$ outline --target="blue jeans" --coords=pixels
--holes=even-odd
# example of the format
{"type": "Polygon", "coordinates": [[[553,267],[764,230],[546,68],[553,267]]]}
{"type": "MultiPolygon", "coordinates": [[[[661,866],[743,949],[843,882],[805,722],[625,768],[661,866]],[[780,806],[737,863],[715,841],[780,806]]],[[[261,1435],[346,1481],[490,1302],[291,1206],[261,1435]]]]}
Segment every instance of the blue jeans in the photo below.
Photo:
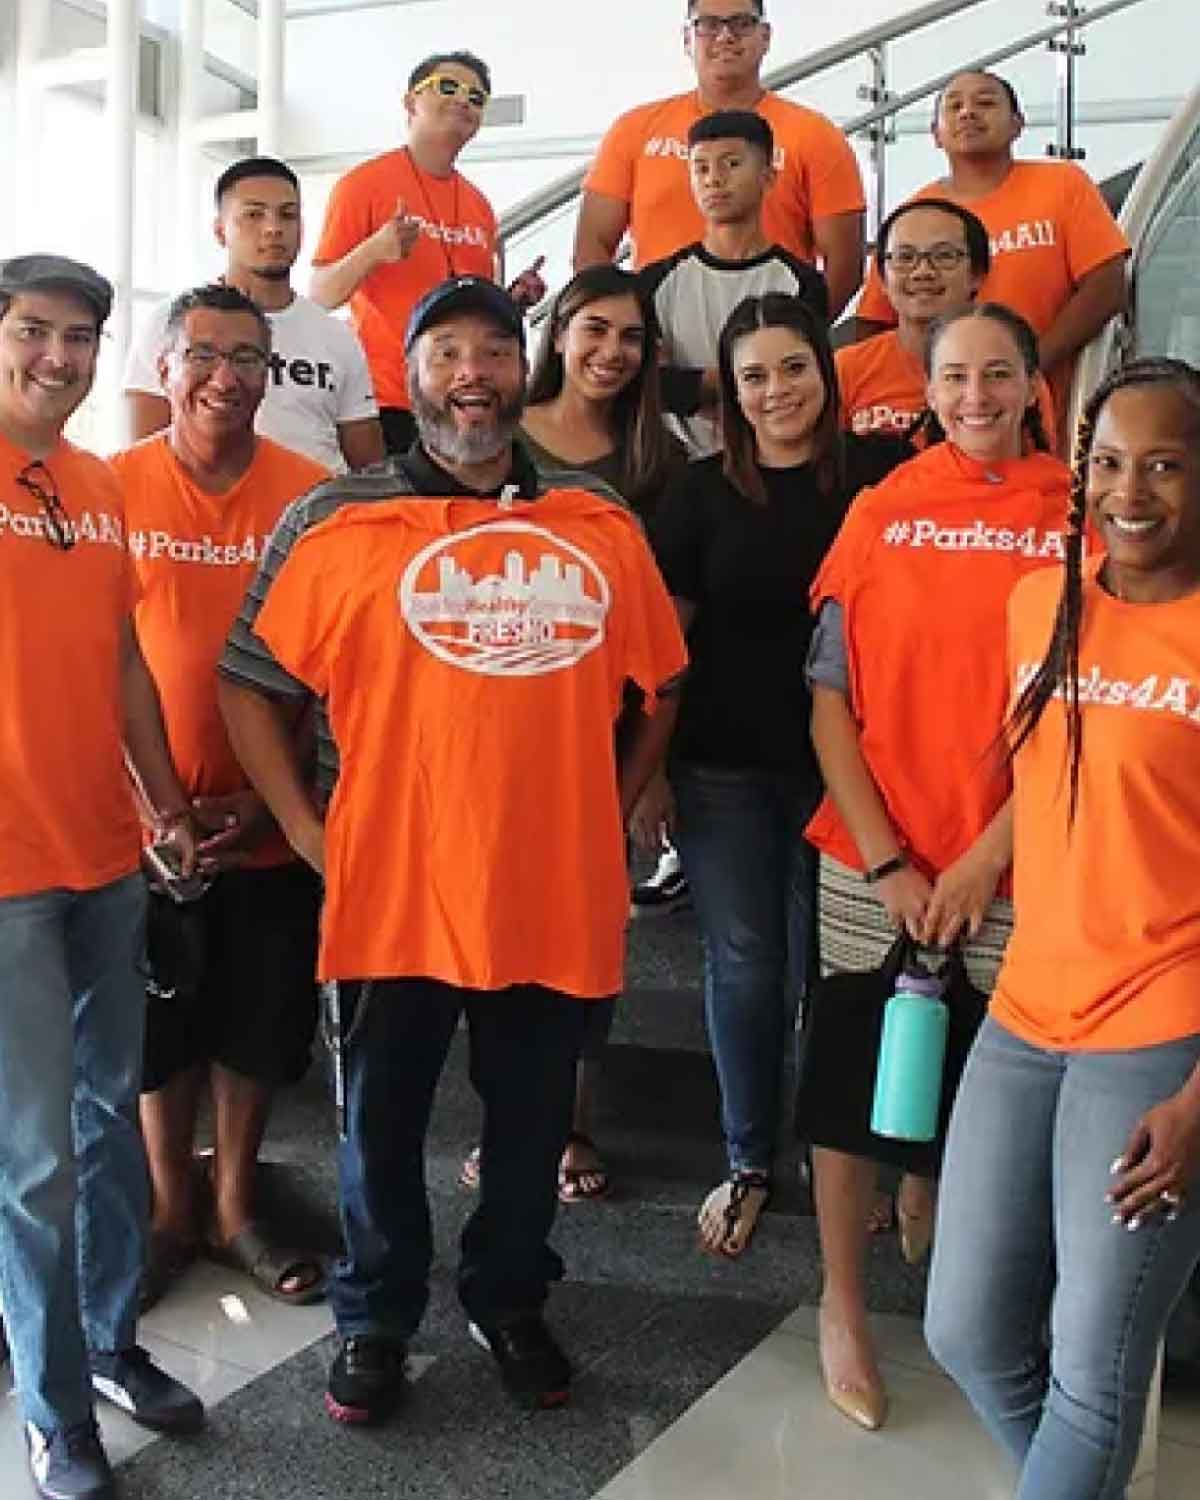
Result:
{"type": "Polygon", "coordinates": [[[953,1114],[944,1165],[925,1332],[934,1355],[960,1385],[993,1435],[1021,1467],[1018,1500],[1114,1500],[1123,1496],[1136,1460],[1149,1384],[1169,1316],[1200,1255],[1200,1192],[1189,1197],[1174,1223],[1152,1214],[1134,1233],[1112,1223],[1106,1198],[1111,1163],[1122,1153],[1138,1116],[1178,1091],[1200,1060],[1200,1037],[1123,1052],[1052,1052],[1029,1046],[988,1018],[969,1058],[953,1114]]]}
{"type": "Polygon", "coordinates": [[[465,1012],[469,1031],[469,1076],[484,1105],[479,1203],[462,1231],[458,1285],[459,1297],[470,1318],[483,1326],[543,1306],[550,1281],[562,1278],[562,1261],[546,1242],[557,1208],[558,1164],[570,1129],[577,1063],[590,1003],[530,984],[487,993],[424,979],[374,981],[363,1012],[360,984],[339,985],[346,1050],[346,1134],[338,1150],[340,1210],[347,1253],[330,1280],[330,1299],[341,1336],[376,1334],[406,1341],[416,1329],[425,1310],[433,1248],[423,1152],[434,1092],[460,1015],[465,1012]]]}
{"type": "Polygon", "coordinates": [[[719,769],[687,764],[673,767],[671,779],[676,801],[676,837],[702,933],[705,958],[705,1016],[721,1095],[721,1122],[731,1171],[770,1171],[780,1124],[784,1066],[797,1009],[814,969],[816,854],[801,836],[816,799],[815,789],[781,773],[719,769]]]}
{"type": "Polygon", "coordinates": [[[135,874],[85,893],[57,889],[0,900],[0,1261],[0,1296],[17,1388],[26,1418],[44,1432],[84,1421],[93,1407],[86,1350],[114,1351],[133,1345],[148,1202],[147,1174],[137,1118],[145,1002],[144,981],[137,969],[144,927],[145,889],[141,874],[135,874]]]}

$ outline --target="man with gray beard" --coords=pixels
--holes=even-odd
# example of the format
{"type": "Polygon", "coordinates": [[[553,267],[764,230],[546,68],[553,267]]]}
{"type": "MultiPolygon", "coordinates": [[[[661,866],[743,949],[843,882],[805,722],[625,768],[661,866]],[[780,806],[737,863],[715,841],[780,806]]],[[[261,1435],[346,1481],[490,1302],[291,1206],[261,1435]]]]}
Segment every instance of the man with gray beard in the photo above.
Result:
{"type": "Polygon", "coordinates": [[[468,1020],[470,1077],[483,1103],[481,1197],[462,1234],[458,1287],[472,1337],[493,1355],[508,1391],[526,1407],[549,1407],[567,1400],[571,1369],[541,1316],[549,1285],[564,1269],[548,1242],[587,1006],[620,990],[627,892],[622,824],[667,745],[685,653],[674,610],[636,521],[619,504],[579,488],[545,486],[513,437],[522,409],[526,371],[521,314],[501,288],[480,277],[452,277],[415,307],[406,338],[411,403],[420,441],[384,468],[330,481],[288,509],[274,535],[222,660],[222,705],[234,750],[292,845],[327,881],[319,972],[330,996],[339,1115],[339,1193],[346,1247],[329,1292],[342,1342],[329,1374],[325,1408],[340,1423],[382,1420],[404,1397],[407,1350],[425,1309],[432,1248],[423,1149],[434,1090],[460,1015],[468,1020]],[[313,697],[318,700],[319,783],[329,815],[315,808],[289,729],[313,697]]]}

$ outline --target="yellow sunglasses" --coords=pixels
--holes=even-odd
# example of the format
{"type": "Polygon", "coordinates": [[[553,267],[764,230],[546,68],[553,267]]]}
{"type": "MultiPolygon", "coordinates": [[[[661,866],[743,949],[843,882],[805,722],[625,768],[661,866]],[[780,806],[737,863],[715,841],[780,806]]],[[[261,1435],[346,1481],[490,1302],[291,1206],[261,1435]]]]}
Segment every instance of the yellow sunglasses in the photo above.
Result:
{"type": "Polygon", "coordinates": [[[414,95],[428,88],[434,88],[441,97],[450,98],[456,97],[461,93],[465,94],[468,104],[479,111],[486,107],[490,96],[482,89],[473,85],[469,85],[450,75],[435,72],[428,75],[413,87],[411,91],[414,95]]]}

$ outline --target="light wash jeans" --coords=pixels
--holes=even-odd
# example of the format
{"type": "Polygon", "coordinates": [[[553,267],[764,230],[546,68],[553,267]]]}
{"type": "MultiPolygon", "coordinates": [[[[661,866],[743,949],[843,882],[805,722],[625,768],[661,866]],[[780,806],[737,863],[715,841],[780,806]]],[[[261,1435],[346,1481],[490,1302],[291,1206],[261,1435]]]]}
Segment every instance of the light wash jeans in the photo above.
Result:
{"type": "Polygon", "coordinates": [[[0,900],[0,1293],[14,1376],[26,1418],[45,1433],[86,1420],[93,1407],[86,1350],[114,1351],[133,1345],[148,1201],[145,1161],[137,1123],[145,995],[137,964],[144,924],[145,882],[136,874],[82,893],[58,889],[0,900]]]}
{"type": "Polygon", "coordinates": [[[1177,1092],[1200,1060],[1200,1037],[1123,1052],[1049,1052],[1028,1045],[988,1018],[969,1058],[953,1113],[943,1171],[926,1325],[929,1347],[969,1398],[987,1427],[1021,1467],[1017,1500],[1116,1500],[1124,1494],[1135,1463],[1156,1354],[1170,1315],[1200,1255],[1200,1183],[1173,1223],[1154,1213],[1133,1233],[1114,1222],[1106,1199],[1112,1162],[1124,1151],[1133,1124],[1145,1111],[1177,1092]]]}
{"type": "Polygon", "coordinates": [[[816,800],[816,790],[797,778],[774,772],[711,768],[688,764],[675,766],[670,774],[677,810],[675,834],[702,933],[705,958],[705,1018],[721,1095],[721,1120],[730,1170],[770,1172],[779,1133],[784,1080],[797,1007],[807,988],[815,960],[816,852],[801,836],[816,800]]]}

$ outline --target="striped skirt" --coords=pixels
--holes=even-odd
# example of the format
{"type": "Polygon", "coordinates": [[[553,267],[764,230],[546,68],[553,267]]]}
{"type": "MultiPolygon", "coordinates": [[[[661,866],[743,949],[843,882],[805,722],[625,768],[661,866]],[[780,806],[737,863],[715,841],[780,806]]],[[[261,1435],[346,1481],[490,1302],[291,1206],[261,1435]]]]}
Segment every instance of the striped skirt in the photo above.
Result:
{"type": "MultiPolygon", "coordinates": [[[[862,874],[822,854],[820,858],[818,908],[821,964],[823,974],[876,969],[881,965],[898,935],[877,892],[863,881],[862,874]]],[[[1008,899],[993,898],[979,933],[961,945],[965,968],[973,985],[985,995],[991,994],[1013,923],[1013,907],[1008,899]]]]}

